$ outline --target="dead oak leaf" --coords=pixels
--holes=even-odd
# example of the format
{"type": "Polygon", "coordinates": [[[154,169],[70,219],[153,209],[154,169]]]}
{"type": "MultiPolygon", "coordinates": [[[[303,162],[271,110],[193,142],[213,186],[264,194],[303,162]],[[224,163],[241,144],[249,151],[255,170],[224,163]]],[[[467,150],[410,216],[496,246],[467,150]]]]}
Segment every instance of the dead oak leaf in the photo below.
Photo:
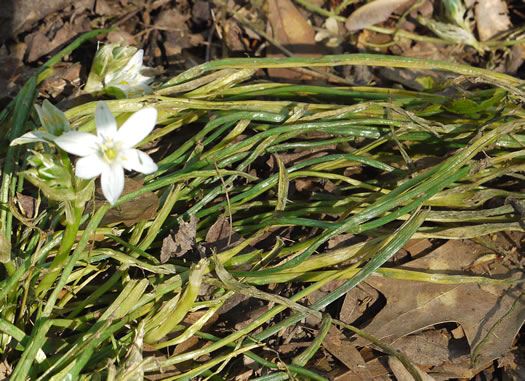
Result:
{"type": "MultiPolygon", "coordinates": [[[[513,340],[525,320],[525,302],[518,301],[512,312],[505,316],[510,311],[513,304],[525,289],[522,284],[511,286],[487,286],[470,283],[464,284],[440,284],[394,279],[382,278],[373,275],[365,281],[386,297],[386,305],[365,329],[368,333],[387,343],[395,345],[396,340],[409,334],[440,323],[449,322],[458,322],[463,329],[471,350],[479,344],[487,337],[486,341],[479,351],[478,364],[483,365],[502,356],[510,350],[513,340]],[[491,335],[487,335],[492,327],[495,327],[491,335]]],[[[405,267],[412,269],[430,269],[431,271],[448,273],[461,270],[474,261],[481,254],[473,246],[457,241],[451,241],[426,256],[408,263],[405,267]]],[[[474,373],[466,367],[457,370],[457,377],[467,377],[474,373]]],[[[356,345],[364,345],[365,341],[359,338],[356,345]]]]}

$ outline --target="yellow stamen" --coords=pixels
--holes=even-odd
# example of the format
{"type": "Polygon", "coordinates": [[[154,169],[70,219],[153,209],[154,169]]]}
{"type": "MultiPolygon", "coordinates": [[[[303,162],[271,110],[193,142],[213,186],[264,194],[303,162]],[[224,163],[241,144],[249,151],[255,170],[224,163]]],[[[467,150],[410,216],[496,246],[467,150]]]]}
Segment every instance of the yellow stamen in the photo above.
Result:
{"type": "Polygon", "coordinates": [[[104,151],[104,153],[105,157],[109,160],[112,160],[116,158],[117,154],[117,153],[114,148],[109,148],[104,151]]]}

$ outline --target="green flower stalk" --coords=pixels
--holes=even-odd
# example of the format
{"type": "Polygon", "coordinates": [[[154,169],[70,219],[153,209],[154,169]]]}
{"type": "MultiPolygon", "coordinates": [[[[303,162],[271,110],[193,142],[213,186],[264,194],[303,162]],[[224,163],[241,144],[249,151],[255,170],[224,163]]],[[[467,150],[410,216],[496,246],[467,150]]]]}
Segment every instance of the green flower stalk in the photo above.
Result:
{"type": "Polygon", "coordinates": [[[152,77],[143,76],[143,71],[148,68],[143,65],[143,50],[132,47],[123,47],[118,44],[108,44],[101,47],[96,53],[88,79],[85,88],[86,92],[98,92],[105,93],[120,98],[129,98],[144,95],[152,92],[149,84],[153,81],[152,77]]]}
{"type": "Polygon", "coordinates": [[[85,202],[92,197],[94,190],[94,182],[75,178],[72,174],[69,162],[66,155],[62,161],[55,154],[34,152],[27,162],[33,167],[20,173],[24,178],[28,180],[40,189],[48,199],[61,202],[64,206],[66,218],[66,225],[63,237],[57,254],[53,260],[49,268],[49,272],[45,274],[36,291],[39,297],[50,288],[60,273],[74,244],[78,231],[83,213],[85,202]]]}

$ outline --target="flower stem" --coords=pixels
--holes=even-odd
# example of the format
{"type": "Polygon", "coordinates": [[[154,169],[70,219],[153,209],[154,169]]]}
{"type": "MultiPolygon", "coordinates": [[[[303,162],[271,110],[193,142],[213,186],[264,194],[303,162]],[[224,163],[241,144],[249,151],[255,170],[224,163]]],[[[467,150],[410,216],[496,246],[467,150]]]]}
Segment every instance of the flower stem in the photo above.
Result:
{"type": "Polygon", "coordinates": [[[83,213],[83,207],[79,207],[73,206],[73,221],[67,223],[62,241],[57,254],[53,260],[49,268],[49,272],[45,274],[42,280],[39,284],[36,290],[36,295],[41,296],[47,290],[49,289],[60,273],[64,265],[74,243],[77,235],[83,213]]]}

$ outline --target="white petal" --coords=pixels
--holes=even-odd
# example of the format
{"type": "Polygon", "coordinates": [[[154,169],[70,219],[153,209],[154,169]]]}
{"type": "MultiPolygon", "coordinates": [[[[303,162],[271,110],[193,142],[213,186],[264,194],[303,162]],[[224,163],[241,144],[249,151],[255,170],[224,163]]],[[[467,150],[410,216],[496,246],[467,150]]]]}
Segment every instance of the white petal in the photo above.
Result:
{"type": "Polygon", "coordinates": [[[37,142],[48,142],[46,143],[52,142],[55,138],[55,136],[48,133],[44,131],[32,131],[28,132],[20,137],[13,140],[10,144],[12,146],[16,145],[32,143],[37,142]]]}
{"type": "Polygon", "coordinates": [[[152,81],[144,81],[141,79],[137,82],[132,85],[134,86],[129,86],[128,91],[127,89],[128,98],[131,98],[141,96],[145,94],[150,94],[153,92],[152,88],[146,83],[150,83],[152,81]]]}
{"type": "Polygon", "coordinates": [[[124,188],[124,169],[119,165],[113,165],[111,166],[107,166],[102,172],[101,179],[101,183],[102,191],[105,197],[110,203],[112,205],[118,200],[124,188]]]}
{"type": "Polygon", "coordinates": [[[141,68],[143,62],[143,58],[144,52],[142,49],[139,49],[131,58],[122,70],[122,72],[126,73],[128,72],[131,74],[138,72],[141,68]]]}
{"type": "MultiPolygon", "coordinates": [[[[146,76],[139,74],[136,79],[135,84],[136,82],[136,86],[144,86],[148,85],[154,81],[154,77],[146,76]]],[[[147,86],[148,88],[150,87],[148,86],[147,86]]]]}
{"type": "Polygon", "coordinates": [[[115,73],[111,72],[106,75],[104,80],[105,86],[106,87],[116,86],[121,85],[125,85],[129,83],[129,78],[131,77],[124,72],[119,72],[115,73]]]}
{"type": "Polygon", "coordinates": [[[97,133],[99,137],[104,136],[104,137],[113,139],[117,132],[117,123],[114,117],[108,107],[103,101],[99,101],[96,108],[95,115],[97,133]]]}
{"type": "Polygon", "coordinates": [[[114,82],[114,80],[118,75],[119,74],[114,72],[110,72],[106,74],[104,78],[104,86],[108,86],[114,82]]]}
{"type": "Polygon", "coordinates": [[[131,148],[141,142],[154,128],[157,118],[157,111],[153,108],[145,108],[135,113],[128,118],[118,130],[116,140],[122,143],[122,148],[131,148]]]}
{"type": "Polygon", "coordinates": [[[95,135],[89,133],[74,131],[70,131],[54,139],[55,144],[65,151],[72,154],[79,156],[87,156],[96,153],[98,148],[99,138],[95,135]]]}
{"type": "Polygon", "coordinates": [[[150,156],[143,152],[135,149],[129,149],[122,153],[121,163],[124,168],[128,170],[133,170],[145,174],[149,174],[155,172],[158,168],[154,161],[152,160],[150,156]]]}
{"type": "Polygon", "coordinates": [[[90,179],[98,176],[105,170],[109,167],[107,163],[99,157],[98,153],[81,158],[77,161],[75,167],[75,175],[83,179],[90,179]]]}

